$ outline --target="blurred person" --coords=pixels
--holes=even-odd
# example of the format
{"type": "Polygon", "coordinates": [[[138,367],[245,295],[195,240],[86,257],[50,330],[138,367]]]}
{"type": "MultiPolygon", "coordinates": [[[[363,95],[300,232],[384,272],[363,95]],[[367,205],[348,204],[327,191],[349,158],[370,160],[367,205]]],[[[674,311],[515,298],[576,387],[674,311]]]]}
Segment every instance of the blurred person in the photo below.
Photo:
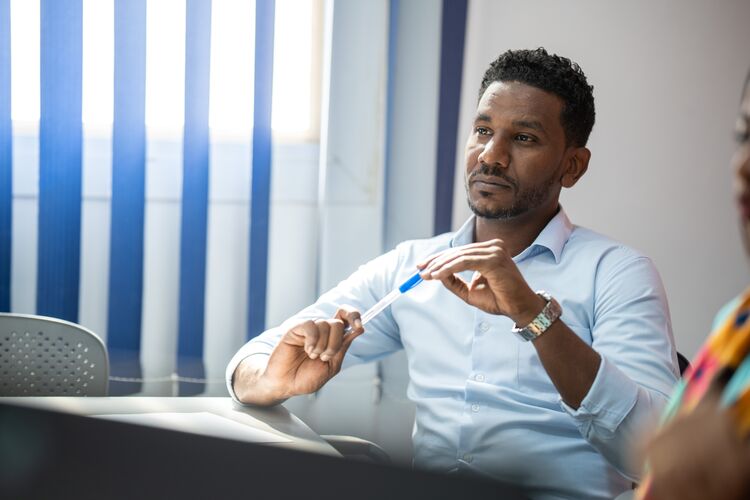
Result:
{"type": "MultiPolygon", "coordinates": [[[[658,500],[720,499],[727,500],[750,498],[750,445],[748,438],[750,427],[750,288],[720,311],[714,322],[714,330],[677,386],[664,417],[665,424],[648,445],[646,455],[649,474],[636,495],[639,499],[658,500]]],[[[733,157],[734,189],[738,207],[741,231],[746,250],[750,252],[750,72],[744,86],[736,127],[737,149],[733,157]]]]}

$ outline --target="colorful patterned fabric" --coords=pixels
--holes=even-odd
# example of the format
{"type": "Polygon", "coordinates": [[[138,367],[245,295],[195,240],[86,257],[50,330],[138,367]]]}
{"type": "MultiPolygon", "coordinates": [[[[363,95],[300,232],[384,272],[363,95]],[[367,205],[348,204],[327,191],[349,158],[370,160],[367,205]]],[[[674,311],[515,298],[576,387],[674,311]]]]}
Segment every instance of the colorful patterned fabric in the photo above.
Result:
{"type": "MultiPolygon", "coordinates": [[[[740,436],[745,437],[750,433],[750,288],[735,302],[735,308],[719,323],[696,357],[677,386],[662,419],[662,426],[678,415],[691,413],[711,387],[716,386],[722,391],[721,405],[730,409],[735,418],[740,436]]],[[[637,498],[645,500],[649,498],[649,480],[647,476],[641,487],[637,498]]]]}

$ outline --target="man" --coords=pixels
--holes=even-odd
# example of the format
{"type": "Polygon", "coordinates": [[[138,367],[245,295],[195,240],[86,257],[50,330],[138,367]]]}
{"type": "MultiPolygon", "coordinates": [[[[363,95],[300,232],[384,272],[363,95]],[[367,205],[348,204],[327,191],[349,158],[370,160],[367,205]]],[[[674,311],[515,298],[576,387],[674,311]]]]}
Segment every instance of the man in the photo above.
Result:
{"type": "Polygon", "coordinates": [[[662,409],[678,376],[667,304],[660,279],[650,260],[611,240],[571,224],[558,202],[561,187],[572,188],[587,170],[591,152],[585,147],[595,117],[592,90],[578,65],[539,49],[507,52],[494,61],[483,77],[476,115],[465,150],[467,199],[474,215],[455,233],[405,243],[367,264],[281,327],[269,330],[243,347],[228,366],[228,385],[242,403],[274,405],[291,396],[318,390],[346,364],[375,360],[402,347],[407,352],[410,380],[408,395],[416,405],[414,436],[415,465],[449,472],[463,471],[492,476],[522,486],[537,498],[610,498],[630,487],[637,471],[622,454],[640,427],[662,409]],[[362,328],[359,315],[418,269],[426,280],[362,328]]]}

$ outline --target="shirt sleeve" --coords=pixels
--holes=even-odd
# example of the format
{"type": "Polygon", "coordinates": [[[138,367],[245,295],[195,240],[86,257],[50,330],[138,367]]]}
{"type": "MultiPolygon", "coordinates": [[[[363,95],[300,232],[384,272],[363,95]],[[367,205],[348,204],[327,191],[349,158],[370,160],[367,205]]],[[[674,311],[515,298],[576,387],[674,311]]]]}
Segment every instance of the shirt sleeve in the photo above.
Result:
{"type": "MultiPolygon", "coordinates": [[[[312,305],[304,309],[277,327],[267,330],[241,347],[228,364],[226,371],[226,382],[229,393],[234,400],[239,402],[233,389],[233,375],[238,365],[248,356],[264,356],[267,360],[286,331],[293,325],[306,320],[332,318],[340,307],[344,305],[355,308],[362,314],[385,295],[395,288],[395,283],[400,283],[415,271],[411,269],[403,269],[401,254],[398,248],[365,264],[335,287],[324,294],[312,305]]],[[[353,342],[344,359],[343,368],[357,364],[377,360],[402,348],[398,326],[393,318],[388,308],[367,324],[364,333],[353,342]]]]}
{"type": "Polygon", "coordinates": [[[609,270],[604,269],[597,278],[594,317],[592,328],[592,347],[601,355],[601,361],[595,380],[578,409],[573,409],[560,400],[561,406],[575,421],[582,436],[625,476],[637,482],[641,466],[633,460],[632,453],[635,445],[656,422],[666,406],[679,375],[666,295],[660,278],[652,262],[646,257],[623,259],[609,270]]]}

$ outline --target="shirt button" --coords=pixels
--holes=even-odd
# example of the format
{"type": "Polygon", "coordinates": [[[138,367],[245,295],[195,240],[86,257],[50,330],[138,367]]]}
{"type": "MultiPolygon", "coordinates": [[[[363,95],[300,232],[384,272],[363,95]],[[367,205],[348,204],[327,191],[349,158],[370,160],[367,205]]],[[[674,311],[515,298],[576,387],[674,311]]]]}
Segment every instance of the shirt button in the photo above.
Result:
{"type": "Polygon", "coordinates": [[[489,324],[486,322],[483,321],[479,323],[479,328],[481,332],[487,332],[490,328],[489,324]]]}
{"type": "Polygon", "coordinates": [[[473,459],[472,455],[467,453],[462,456],[462,458],[465,462],[470,463],[471,463],[473,459]]]}
{"type": "Polygon", "coordinates": [[[479,382],[483,382],[485,380],[485,376],[482,374],[478,374],[475,376],[475,380],[479,382]]]}
{"type": "Polygon", "coordinates": [[[480,405],[478,404],[472,404],[471,406],[471,410],[474,412],[479,412],[480,408],[480,405]]]}

